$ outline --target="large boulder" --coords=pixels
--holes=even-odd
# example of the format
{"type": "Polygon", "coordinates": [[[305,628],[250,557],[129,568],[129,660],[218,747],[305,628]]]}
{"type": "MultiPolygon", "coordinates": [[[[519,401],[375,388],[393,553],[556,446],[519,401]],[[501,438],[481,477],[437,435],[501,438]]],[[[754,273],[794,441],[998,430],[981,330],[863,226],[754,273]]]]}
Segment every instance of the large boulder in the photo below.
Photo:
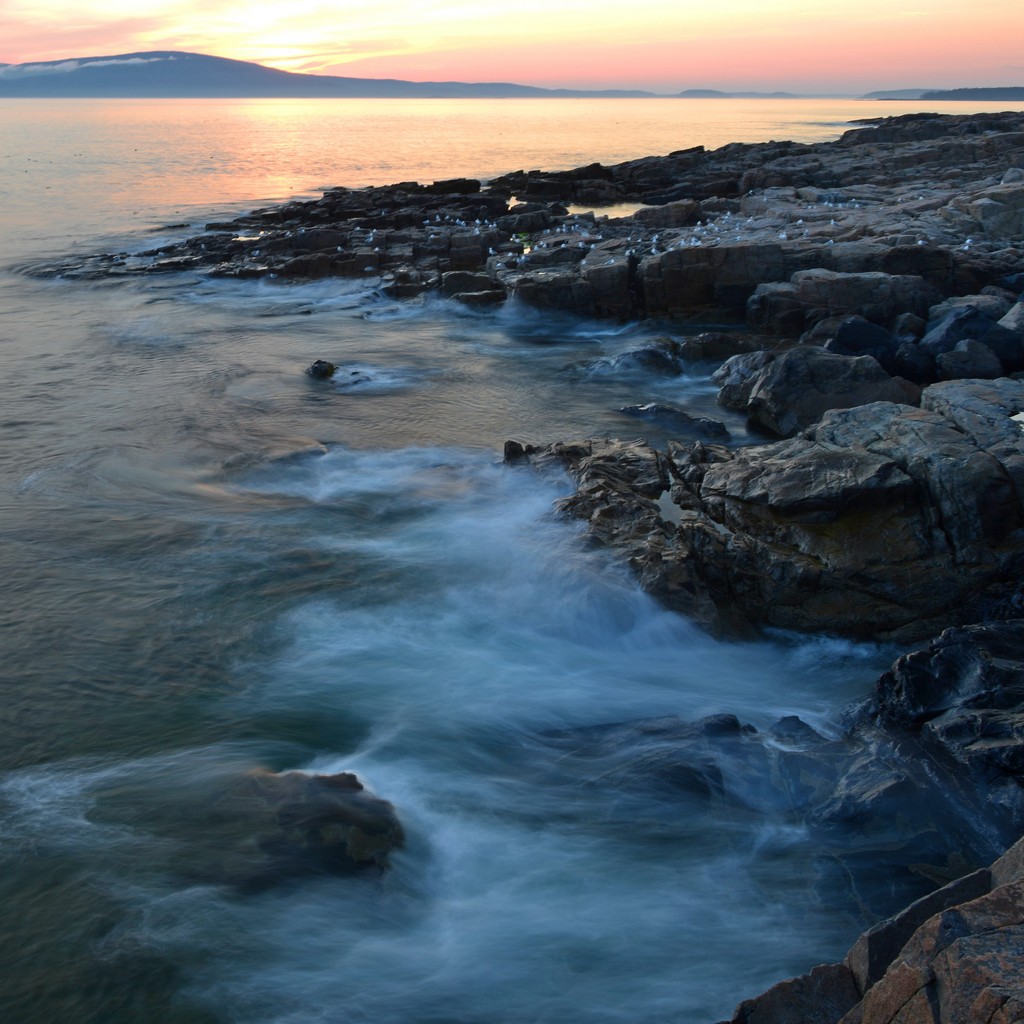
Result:
{"type": "Polygon", "coordinates": [[[387,867],[389,856],[403,844],[403,829],[392,805],[369,792],[350,771],[325,776],[301,771],[225,770],[199,765],[190,773],[188,786],[172,785],[162,773],[141,768],[133,778],[122,778],[97,793],[92,814],[98,820],[141,829],[162,840],[154,848],[161,868],[197,883],[228,886],[243,892],[254,892],[288,881],[321,874],[348,876],[379,873],[387,867]]]}
{"type": "Polygon", "coordinates": [[[874,723],[891,732],[913,733],[936,763],[957,766],[958,785],[968,793],[967,806],[986,806],[988,819],[1005,829],[1024,831],[1024,790],[1020,787],[1024,769],[1024,620],[1015,620],[948,629],[926,648],[901,657],[878,682],[869,714],[874,723]]]}
{"type": "Polygon", "coordinates": [[[935,359],[937,375],[940,380],[950,380],[971,378],[992,380],[1004,375],[1004,368],[1000,360],[990,348],[981,342],[971,339],[966,339],[957,343],[952,350],[940,353],[935,359]]]}
{"type": "Polygon", "coordinates": [[[820,268],[794,272],[787,283],[762,283],[750,295],[746,306],[748,322],[752,325],[785,332],[794,328],[799,329],[830,317],[856,315],[872,322],[884,325],[893,321],[897,316],[908,312],[923,316],[941,297],[936,288],[916,274],[892,274],[879,271],[849,272],[820,268]]]}
{"type": "Polygon", "coordinates": [[[954,350],[959,343],[968,340],[983,344],[994,353],[1007,373],[1024,369],[1024,335],[1009,329],[973,306],[962,306],[952,310],[930,325],[927,332],[917,345],[934,358],[954,350]]]}
{"type": "Polygon", "coordinates": [[[896,374],[895,357],[901,341],[896,334],[878,324],[871,323],[860,316],[850,316],[842,319],[823,346],[826,351],[849,356],[871,355],[889,374],[896,374]]]}
{"type": "Polygon", "coordinates": [[[1024,458],[1019,417],[1024,410],[1024,382],[1003,378],[997,381],[949,381],[924,389],[921,408],[885,402],[826,412],[819,423],[788,440],[736,450],[700,443],[670,444],[667,458],[642,445],[597,440],[542,450],[535,459],[557,458],[577,477],[578,492],[560,503],[561,510],[588,522],[592,536],[624,555],[645,587],[673,607],[716,629],[746,630],[761,625],[864,637],[918,640],[948,625],[971,620],[992,588],[1015,580],[1024,566],[1024,458]],[[637,490],[623,473],[623,464],[641,461],[671,475],[671,506],[666,503],[669,482],[637,490]]]}
{"type": "Polygon", "coordinates": [[[745,412],[751,420],[777,436],[786,437],[818,421],[827,410],[853,407],[876,401],[884,401],[914,405],[920,400],[920,389],[906,380],[892,378],[871,355],[849,356],[832,353],[813,346],[802,346],[779,353],[746,379],[742,390],[731,387],[721,392],[720,401],[729,407],[745,412]]]}

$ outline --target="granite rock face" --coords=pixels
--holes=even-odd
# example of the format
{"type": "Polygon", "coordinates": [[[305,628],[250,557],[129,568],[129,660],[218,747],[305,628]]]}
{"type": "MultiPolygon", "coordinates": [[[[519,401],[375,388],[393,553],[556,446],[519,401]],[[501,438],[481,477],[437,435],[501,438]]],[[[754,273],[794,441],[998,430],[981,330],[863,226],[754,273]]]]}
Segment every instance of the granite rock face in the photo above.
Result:
{"type": "Polygon", "coordinates": [[[929,895],[861,936],[841,964],[820,965],[805,975],[778,984],[763,995],[741,1003],[729,1024],[789,1024],[798,1020],[810,1024],[1010,1024],[1024,1020],[1024,843],[1022,839],[996,862],[929,895]]]}
{"type": "Polygon", "coordinates": [[[640,443],[593,441],[523,451],[536,463],[554,461],[566,467],[577,481],[577,493],[559,503],[562,511],[587,522],[591,537],[620,553],[635,571],[642,585],[669,605],[714,628],[741,632],[760,626],[899,640],[921,639],[952,623],[973,621],[985,595],[1016,580],[1024,563],[1024,451],[1021,441],[1024,383],[1004,378],[996,381],[949,381],[923,389],[920,408],[886,402],[826,412],[820,421],[786,441],[734,450],[701,442],[671,444],[664,455],[640,443]]]}
{"type": "MultiPolygon", "coordinates": [[[[827,410],[858,406],[879,400],[916,406],[920,398],[920,389],[902,378],[892,378],[872,355],[849,356],[832,353],[813,346],[802,346],[769,355],[757,369],[744,376],[738,387],[733,383],[720,399],[722,405],[745,412],[749,419],[776,436],[788,437],[818,421],[827,410]]],[[[726,381],[732,376],[728,360],[711,379],[726,381]]],[[[740,364],[749,367],[749,360],[740,364]]]]}

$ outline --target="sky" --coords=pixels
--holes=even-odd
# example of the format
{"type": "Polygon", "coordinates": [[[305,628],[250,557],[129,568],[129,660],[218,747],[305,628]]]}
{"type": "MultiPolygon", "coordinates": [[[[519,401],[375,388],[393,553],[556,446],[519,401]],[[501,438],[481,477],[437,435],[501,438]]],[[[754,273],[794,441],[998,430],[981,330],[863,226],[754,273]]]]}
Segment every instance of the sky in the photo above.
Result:
{"type": "Polygon", "coordinates": [[[293,0],[275,2],[211,0],[0,0],[0,63],[14,64],[153,50],[185,50],[251,61],[286,70],[367,78],[398,78],[420,81],[514,82],[551,88],[633,88],[668,94],[692,88],[856,95],[876,89],[1024,85],[1024,7],[1019,0],[909,0],[868,0],[828,4],[798,0],[648,0],[642,3],[572,0],[293,0]]]}

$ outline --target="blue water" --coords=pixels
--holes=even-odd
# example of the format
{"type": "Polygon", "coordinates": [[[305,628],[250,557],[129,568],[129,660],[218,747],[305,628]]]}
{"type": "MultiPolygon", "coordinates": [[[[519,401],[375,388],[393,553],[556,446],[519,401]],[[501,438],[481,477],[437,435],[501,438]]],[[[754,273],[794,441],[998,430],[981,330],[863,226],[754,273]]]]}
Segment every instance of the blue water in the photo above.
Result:
{"type": "MultiPolygon", "coordinates": [[[[866,922],[811,884],[817,850],[799,823],[763,807],[703,806],[615,786],[597,765],[585,772],[544,739],[552,730],[672,714],[686,720],[725,711],[762,729],[783,714],[798,714],[828,734],[845,702],[864,693],[892,652],[824,639],[780,637],[742,644],[717,641],[640,593],[626,569],[585,544],[578,525],[555,517],[552,503],[572,489],[566,478],[501,466],[502,442],[634,435],[646,428],[617,409],[656,399],[718,416],[706,366],[676,378],[592,373],[586,365],[643,344],[657,328],[552,317],[512,306],[481,314],[433,298],[395,304],[368,282],[297,285],[216,282],[186,275],[92,282],[38,279],[22,272],[40,258],[150,245],[254,204],[328,184],[361,184],[361,154],[335,145],[332,168],[319,157],[323,115],[292,105],[285,149],[250,146],[282,129],[281,111],[255,105],[84,105],[68,111],[6,103],[2,187],[15,198],[0,278],[0,370],[4,384],[0,462],[4,649],[0,722],[0,889],[4,905],[0,1018],[13,1022],[371,1022],[375,1024],[714,1021],[775,980],[841,954],[866,922]],[[209,879],[229,853],[203,812],[224,786],[256,768],[357,772],[372,791],[393,802],[410,838],[381,879],[308,879],[247,896],[209,879]],[[361,382],[313,382],[302,371],[316,358],[333,359],[361,382]],[[312,169],[301,179],[304,139],[312,169]]],[[[477,123],[443,111],[453,153],[472,153],[477,123]]],[[[553,142],[521,154],[529,167],[583,162],[553,142]]],[[[599,138],[607,110],[572,103],[585,142],[599,138]]],[[[667,144],[625,154],[680,148],[688,141],[678,123],[659,125],[667,144]]],[[[389,171],[400,159],[379,130],[377,163],[389,171]]],[[[428,159],[389,177],[438,177],[428,159]]],[[[678,117],[648,104],[637,119],[678,117]]]]}

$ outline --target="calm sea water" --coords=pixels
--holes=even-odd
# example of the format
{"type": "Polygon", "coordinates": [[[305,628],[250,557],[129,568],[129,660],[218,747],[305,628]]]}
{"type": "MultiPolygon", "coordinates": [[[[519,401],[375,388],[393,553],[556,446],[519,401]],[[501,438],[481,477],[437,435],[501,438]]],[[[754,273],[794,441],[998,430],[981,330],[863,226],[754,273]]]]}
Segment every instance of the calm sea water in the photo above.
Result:
{"type": "Polygon", "coordinates": [[[582,545],[577,528],[549,514],[568,482],[501,468],[501,442],[637,433],[619,406],[661,399],[712,412],[715,393],[702,373],[670,380],[599,373],[601,359],[642,343],[650,328],[553,318],[513,309],[481,314],[433,300],[395,305],[364,282],[293,285],[212,281],[189,275],[96,283],[40,280],[21,271],[42,256],[152,245],[210,219],[323,188],[613,161],[705,143],[837,137],[849,118],[911,109],[905,104],[710,101],[8,102],[0,103],[0,322],[3,671],[0,705],[0,1017],[11,1024],[366,1021],[375,1024],[712,1021],[778,978],[842,953],[865,921],[809,884],[817,851],[796,824],[764,814],[704,813],[583,783],[536,739],[543,730],[673,713],[687,719],[727,710],[760,727],[793,712],[827,731],[845,700],[863,693],[891,652],[817,639],[719,643],[641,595],[623,569],[582,545]],[[226,782],[255,767],[352,770],[396,806],[412,837],[384,881],[316,879],[249,897],[193,880],[212,847],[200,812],[226,782]],[[348,390],[308,380],[302,369],[320,356],[368,373],[372,383],[348,390]]]}

